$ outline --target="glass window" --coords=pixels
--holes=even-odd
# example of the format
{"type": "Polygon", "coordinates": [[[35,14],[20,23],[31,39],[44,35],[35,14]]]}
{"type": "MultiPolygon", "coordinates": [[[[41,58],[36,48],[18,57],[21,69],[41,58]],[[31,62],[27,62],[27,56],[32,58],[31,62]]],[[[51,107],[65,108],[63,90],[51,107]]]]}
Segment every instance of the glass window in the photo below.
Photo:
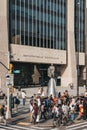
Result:
{"type": "Polygon", "coordinates": [[[76,51],[78,51],[78,42],[80,45],[80,51],[82,52],[83,51],[84,53],[85,49],[84,51],[85,46],[85,42],[84,41],[85,37],[84,33],[85,29],[85,0],[75,0],[75,37],[76,51]]]}
{"type": "MultiPolygon", "coordinates": [[[[12,13],[10,13],[11,28],[10,30],[11,38],[10,42],[12,39],[14,35],[15,39],[16,42],[13,43],[17,44],[17,35],[20,36],[21,40],[20,44],[33,46],[44,47],[55,49],[64,49],[66,46],[66,35],[63,34],[66,34],[66,1],[64,0],[26,0],[18,0],[12,1],[10,0],[10,9],[12,13]]],[[[82,21],[81,21],[83,24],[84,17],[83,13],[81,13],[82,21]]],[[[84,26],[81,25],[81,30],[83,30],[84,26]]],[[[82,5],[84,5],[83,2],[82,5]]],[[[82,9],[83,11],[83,8],[82,9]]]]}

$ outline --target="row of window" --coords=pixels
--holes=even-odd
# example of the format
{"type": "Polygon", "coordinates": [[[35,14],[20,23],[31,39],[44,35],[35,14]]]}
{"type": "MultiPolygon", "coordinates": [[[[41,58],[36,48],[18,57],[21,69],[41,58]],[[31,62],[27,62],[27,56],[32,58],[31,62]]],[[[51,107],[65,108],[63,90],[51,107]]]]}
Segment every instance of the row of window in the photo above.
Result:
{"type": "Polygon", "coordinates": [[[13,3],[11,4],[23,7],[25,6],[25,8],[28,8],[29,4],[32,8],[34,6],[35,7],[39,7],[39,9],[43,9],[42,8],[46,10],[47,9],[49,9],[56,12],[57,10],[55,9],[58,9],[58,6],[61,11],[61,6],[60,6],[61,4],[63,9],[64,8],[66,4],[66,1],[64,0],[59,0],[61,1],[57,0],[52,0],[54,1],[50,0],[52,1],[46,0],[25,0],[27,1],[23,0],[15,0],[11,2],[13,3]]]}
{"type": "Polygon", "coordinates": [[[66,2],[63,3],[64,0],[61,0],[58,2],[57,0],[51,1],[47,0],[14,0],[16,1],[11,1],[10,6],[11,14],[10,12],[11,28],[11,43],[18,44],[34,46],[49,48],[54,49],[61,49],[65,50],[66,48],[66,11],[66,2]],[[45,1],[45,3],[43,2],[45,1]],[[62,1],[62,3],[60,2],[62,1]]]}
{"type": "MultiPolygon", "coordinates": [[[[61,49],[66,49],[67,38],[66,29],[67,21],[66,17],[67,9],[66,11],[67,5],[67,0],[66,1],[64,0],[14,0],[12,1],[10,0],[10,15],[11,27],[10,32],[11,36],[10,41],[12,43],[19,44],[34,46],[50,48],[61,49]],[[20,36],[20,40],[15,39],[15,40],[12,41],[12,39],[16,38],[19,36],[20,36]],[[21,41],[17,43],[16,41],[21,41]],[[16,42],[13,42],[14,41],[16,42]]],[[[78,44],[80,44],[80,49],[83,53],[85,46],[85,33],[84,35],[85,29],[85,0],[75,0],[75,36],[76,52],[77,50],[78,44]]]]}
{"type": "Polygon", "coordinates": [[[38,17],[29,15],[28,17],[25,15],[24,17],[23,15],[18,15],[18,14],[12,15],[12,17],[14,19],[14,22],[16,18],[18,21],[27,21],[28,22],[28,19],[30,21],[31,19],[32,21],[36,21],[37,22],[39,20],[40,21],[46,22],[51,24],[56,24],[57,26],[58,24],[61,25],[62,24],[64,26],[66,25],[66,22],[64,17],[61,18],[60,16],[59,17],[55,17],[55,16],[47,15],[46,17],[45,15],[42,14],[42,15],[40,14],[38,17]],[[41,17],[40,17],[41,16],[41,17]]]}
{"type": "Polygon", "coordinates": [[[49,39],[47,38],[48,39],[45,38],[43,39],[39,37],[40,38],[36,37],[32,36],[34,37],[31,36],[26,36],[26,34],[24,38],[24,35],[19,36],[21,35],[16,35],[18,36],[13,36],[12,38],[12,42],[16,44],[27,45],[41,47],[55,49],[65,50],[66,49],[64,40],[58,39],[60,40],[54,39],[49,39]]]}
{"type": "Polygon", "coordinates": [[[75,0],[75,41],[76,51],[84,52],[85,50],[85,0],[75,0]],[[78,51],[78,47],[79,45],[79,49],[78,51]]]}

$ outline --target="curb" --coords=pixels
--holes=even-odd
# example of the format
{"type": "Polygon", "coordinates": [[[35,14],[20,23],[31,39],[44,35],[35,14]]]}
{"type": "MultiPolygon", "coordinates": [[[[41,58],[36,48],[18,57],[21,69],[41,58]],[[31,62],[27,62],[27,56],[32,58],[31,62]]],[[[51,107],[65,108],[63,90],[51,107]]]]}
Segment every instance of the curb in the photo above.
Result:
{"type": "Polygon", "coordinates": [[[41,127],[53,127],[53,125],[49,125],[43,124],[45,125],[38,125],[40,124],[36,125],[36,126],[41,127]]]}

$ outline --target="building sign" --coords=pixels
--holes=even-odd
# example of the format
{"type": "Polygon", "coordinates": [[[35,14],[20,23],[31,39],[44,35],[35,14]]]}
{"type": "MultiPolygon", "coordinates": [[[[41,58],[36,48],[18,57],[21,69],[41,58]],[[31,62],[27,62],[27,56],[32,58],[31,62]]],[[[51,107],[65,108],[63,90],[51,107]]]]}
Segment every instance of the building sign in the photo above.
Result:
{"type": "Polygon", "coordinates": [[[66,64],[66,51],[64,50],[46,49],[48,48],[33,47],[20,45],[13,45],[12,43],[11,47],[12,53],[13,56],[11,60],[17,61],[20,62],[28,62],[45,63],[52,64],[50,63],[57,64],[64,64],[62,65],[66,64]]]}

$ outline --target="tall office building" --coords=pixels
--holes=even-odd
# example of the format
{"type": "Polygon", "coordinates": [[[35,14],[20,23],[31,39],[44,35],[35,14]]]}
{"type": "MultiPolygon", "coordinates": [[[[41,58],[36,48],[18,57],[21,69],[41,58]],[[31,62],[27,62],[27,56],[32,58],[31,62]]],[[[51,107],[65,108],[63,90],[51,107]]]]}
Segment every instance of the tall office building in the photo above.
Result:
{"type": "Polygon", "coordinates": [[[86,16],[87,0],[2,0],[0,3],[0,86],[5,88],[5,82],[6,72],[7,74],[10,62],[13,66],[14,79],[14,83],[15,87],[21,86],[22,87],[29,87],[33,84],[37,85],[38,84],[44,85],[46,86],[48,82],[49,78],[48,69],[50,65],[54,65],[55,69],[54,77],[56,81],[57,88],[69,89],[69,85],[73,85],[73,92],[77,93],[79,91],[77,86],[83,85],[83,83],[86,84],[86,50],[87,52],[86,45],[86,16]]]}

